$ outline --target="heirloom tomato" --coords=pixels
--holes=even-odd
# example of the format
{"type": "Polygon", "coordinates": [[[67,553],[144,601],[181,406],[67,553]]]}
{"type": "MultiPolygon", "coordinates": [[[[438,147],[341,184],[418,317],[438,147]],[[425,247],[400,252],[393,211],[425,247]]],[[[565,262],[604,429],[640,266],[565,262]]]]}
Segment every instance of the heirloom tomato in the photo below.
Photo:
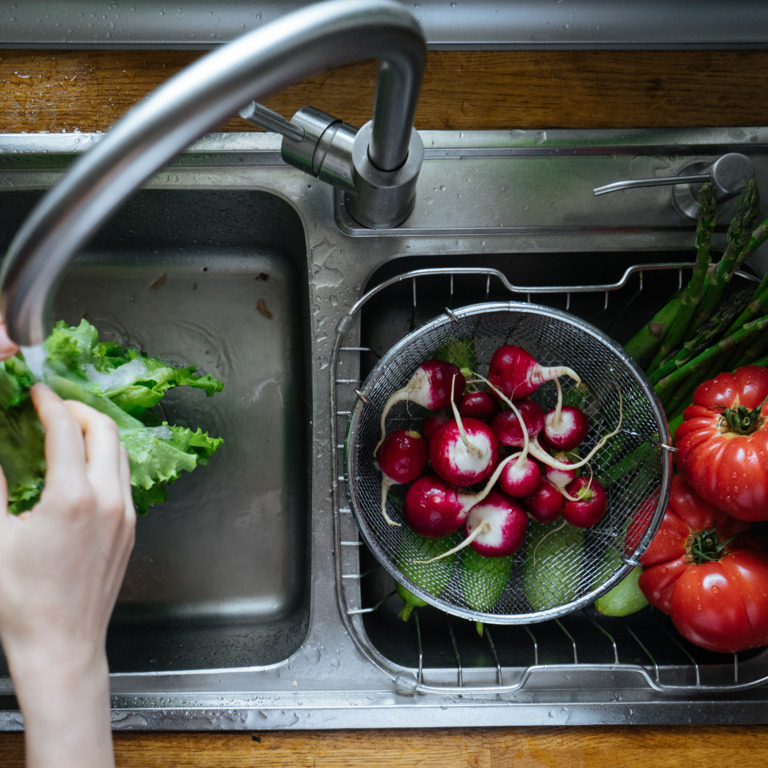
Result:
{"type": "Polygon", "coordinates": [[[735,652],[768,644],[768,555],[763,551],[760,539],[749,533],[750,523],[736,519],[699,497],[680,475],[672,479],[670,500],[662,524],[640,561],[644,567],[638,583],[649,602],[669,615],[680,634],[696,645],[712,651],[735,652]]]}
{"type": "Polygon", "coordinates": [[[739,368],[733,373],[723,373],[701,384],[694,392],[692,405],[685,409],[682,422],[674,435],[679,469],[700,496],[736,518],[753,521],[768,520],[768,368],[750,365],[739,368]]]}

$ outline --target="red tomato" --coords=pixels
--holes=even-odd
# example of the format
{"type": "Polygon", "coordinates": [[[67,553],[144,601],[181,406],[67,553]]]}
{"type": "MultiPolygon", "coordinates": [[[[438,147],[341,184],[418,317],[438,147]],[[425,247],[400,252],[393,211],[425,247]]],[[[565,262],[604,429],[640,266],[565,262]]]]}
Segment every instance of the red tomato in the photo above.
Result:
{"type": "Polygon", "coordinates": [[[745,366],[732,373],[723,373],[700,385],[694,393],[692,405],[685,409],[682,422],[674,435],[679,469],[700,496],[741,520],[768,520],[768,373],[768,368],[757,366],[745,366]]]}
{"type": "Polygon", "coordinates": [[[670,615],[677,630],[690,641],[706,649],[723,652],[734,652],[768,644],[768,558],[759,539],[748,533],[750,523],[733,518],[698,496],[679,474],[672,479],[670,501],[660,528],[641,560],[644,568],[639,580],[639,586],[650,603],[670,615]]]}

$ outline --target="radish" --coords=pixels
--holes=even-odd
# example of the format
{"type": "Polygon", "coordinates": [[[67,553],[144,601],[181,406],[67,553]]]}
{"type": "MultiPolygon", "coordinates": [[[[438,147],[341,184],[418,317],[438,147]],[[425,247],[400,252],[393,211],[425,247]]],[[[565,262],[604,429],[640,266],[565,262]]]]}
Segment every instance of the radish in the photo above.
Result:
{"type": "Polygon", "coordinates": [[[509,447],[523,447],[527,444],[527,440],[538,435],[544,427],[545,415],[541,405],[531,400],[522,400],[515,403],[510,403],[510,410],[501,411],[493,418],[491,425],[500,443],[509,447]]]}
{"type": "Polygon", "coordinates": [[[405,520],[413,531],[428,538],[437,538],[449,535],[461,527],[470,509],[477,500],[478,495],[453,486],[437,476],[427,475],[419,478],[411,484],[404,499],[403,512],[405,520]]]}
{"type": "Polygon", "coordinates": [[[430,441],[439,428],[444,424],[451,420],[451,416],[444,412],[430,413],[424,419],[421,426],[421,435],[428,441],[430,441]]]}
{"type": "Polygon", "coordinates": [[[577,478],[567,487],[566,492],[570,498],[565,501],[563,512],[563,518],[572,525],[581,528],[591,527],[602,518],[607,508],[607,494],[601,483],[594,478],[582,477],[577,478]]]}
{"type": "Polygon", "coordinates": [[[510,461],[503,468],[498,481],[500,489],[510,496],[517,498],[528,496],[536,491],[542,479],[542,472],[539,464],[521,452],[510,457],[510,461]]]}
{"type": "Polygon", "coordinates": [[[563,493],[567,487],[578,475],[578,471],[574,466],[575,462],[569,455],[563,452],[558,452],[551,457],[558,464],[547,466],[544,472],[544,477],[563,493]]]}
{"type": "Polygon", "coordinates": [[[450,404],[455,418],[440,427],[429,443],[429,458],[434,470],[441,478],[454,485],[463,486],[474,485],[486,479],[493,471],[498,461],[499,444],[494,432],[487,424],[476,419],[462,419],[454,398],[454,388],[452,383],[450,404]]]}
{"type": "MultiPolygon", "coordinates": [[[[404,500],[403,507],[404,518],[413,531],[428,538],[435,538],[449,535],[460,528],[472,507],[481,502],[491,493],[505,465],[513,457],[509,457],[496,467],[492,475],[481,490],[474,492],[453,485],[436,475],[425,475],[418,478],[409,487],[404,500]]],[[[437,559],[453,553],[455,549],[440,555],[437,559]]]]}
{"type": "Polygon", "coordinates": [[[392,432],[384,440],[378,453],[377,462],[382,473],[381,496],[381,511],[387,523],[393,525],[400,525],[390,518],[386,511],[386,504],[388,492],[392,485],[411,483],[424,473],[428,461],[427,442],[417,431],[400,429],[392,432]]]}
{"type": "Polygon", "coordinates": [[[472,507],[464,524],[464,528],[469,546],[479,554],[489,557],[502,557],[511,555],[518,551],[524,543],[527,524],[527,512],[522,505],[498,491],[492,491],[485,500],[472,507]]]}
{"type": "Polygon", "coordinates": [[[546,414],[543,431],[545,442],[557,450],[568,451],[577,447],[588,434],[588,419],[582,410],[572,405],[562,405],[562,390],[560,383],[556,380],[558,395],[556,407],[546,414]]]}
{"type": "Polygon", "coordinates": [[[460,370],[456,365],[439,360],[427,360],[418,367],[406,385],[390,395],[385,404],[380,419],[381,437],[373,452],[375,456],[384,440],[386,433],[386,419],[389,412],[397,402],[410,401],[431,410],[440,410],[448,408],[451,403],[453,392],[461,393],[465,386],[465,379],[460,370]]]}
{"type": "Polygon", "coordinates": [[[548,480],[543,478],[538,488],[531,494],[522,499],[523,504],[533,518],[540,523],[552,523],[560,517],[564,509],[565,499],[561,491],[548,480]]]}
{"type": "Polygon", "coordinates": [[[543,426],[544,416],[542,407],[534,401],[524,400],[516,404],[486,381],[500,398],[509,406],[509,410],[496,415],[491,425],[500,441],[509,446],[522,447],[522,451],[509,457],[502,462],[499,483],[510,496],[521,497],[531,494],[538,486],[541,480],[541,470],[538,464],[529,458],[530,438],[531,433],[537,434],[543,426]]]}
{"type": "Polygon", "coordinates": [[[564,404],[558,413],[556,408],[545,415],[544,436],[547,443],[556,449],[567,451],[577,447],[586,437],[588,430],[588,419],[582,410],[574,406],[564,404]]]}
{"type": "MultiPolygon", "coordinates": [[[[522,412],[520,410],[519,405],[536,401],[526,401],[516,404],[511,400],[489,380],[484,379],[478,374],[474,374],[479,378],[487,383],[498,397],[509,406],[511,412],[515,415],[517,424],[522,426],[520,433],[523,445],[523,455],[527,456],[529,452],[533,457],[548,467],[568,472],[578,469],[588,464],[590,460],[604,445],[608,440],[618,434],[621,429],[623,415],[622,408],[622,397],[619,389],[619,421],[615,429],[602,437],[584,458],[573,462],[568,458],[562,461],[553,457],[541,446],[536,436],[529,435],[522,412]]],[[[510,434],[507,439],[512,441],[514,435],[510,434]]],[[[558,384],[558,393],[560,389],[558,384]]]]}
{"type": "Polygon", "coordinates": [[[497,491],[487,488],[483,492],[483,498],[476,501],[468,511],[464,525],[465,538],[453,548],[430,559],[417,562],[424,563],[431,563],[458,552],[467,547],[486,557],[503,557],[511,555],[518,551],[524,542],[528,516],[524,507],[518,502],[497,491]]]}
{"type": "Polygon", "coordinates": [[[458,409],[461,416],[474,418],[483,421],[489,421],[499,412],[499,407],[498,400],[486,390],[476,390],[478,391],[467,392],[460,398],[457,404],[458,409]]]}
{"type": "Polygon", "coordinates": [[[467,486],[474,485],[486,479],[494,469],[498,461],[498,441],[494,432],[486,423],[470,418],[462,420],[460,418],[451,420],[439,428],[429,443],[429,461],[438,476],[450,483],[459,486],[467,486]]]}
{"type": "Polygon", "coordinates": [[[572,369],[565,366],[543,367],[524,349],[515,345],[503,345],[494,351],[489,365],[488,380],[507,397],[516,400],[526,397],[536,390],[542,383],[556,378],[565,374],[580,384],[580,378],[572,369]]]}
{"type": "Polygon", "coordinates": [[[551,467],[566,470],[578,469],[587,465],[592,458],[605,444],[610,439],[619,433],[621,429],[623,418],[622,393],[618,389],[619,409],[619,418],[617,426],[611,432],[604,434],[592,448],[584,458],[573,462],[561,462],[554,458],[542,447],[537,438],[531,439],[529,448],[531,455],[543,463],[551,467]]]}

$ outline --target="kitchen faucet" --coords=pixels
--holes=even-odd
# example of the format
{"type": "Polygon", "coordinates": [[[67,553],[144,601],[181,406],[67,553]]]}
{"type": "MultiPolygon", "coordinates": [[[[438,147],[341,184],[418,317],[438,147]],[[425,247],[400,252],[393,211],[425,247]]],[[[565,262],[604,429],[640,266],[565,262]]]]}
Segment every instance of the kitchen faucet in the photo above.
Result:
{"type": "Polygon", "coordinates": [[[357,131],[317,110],[302,110],[296,117],[297,129],[282,142],[285,160],[341,188],[347,211],[363,226],[378,228],[398,226],[412,211],[416,184],[423,157],[423,145],[412,125],[424,67],[425,47],[422,31],[413,16],[395,0],[329,0],[298,10],[250,32],[212,52],[177,74],[127,113],[93,148],[79,158],[29,215],[8,249],[0,273],[2,309],[11,339],[24,347],[42,343],[47,333],[52,295],[68,262],[125,199],[192,142],[246,106],[286,86],[332,67],[371,57],[380,60],[372,120],[357,131]]]}

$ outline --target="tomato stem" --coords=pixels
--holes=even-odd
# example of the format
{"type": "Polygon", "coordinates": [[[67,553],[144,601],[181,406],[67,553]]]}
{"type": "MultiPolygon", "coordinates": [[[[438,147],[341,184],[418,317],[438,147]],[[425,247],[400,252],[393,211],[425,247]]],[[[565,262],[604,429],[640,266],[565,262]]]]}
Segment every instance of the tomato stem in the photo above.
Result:
{"type": "Polygon", "coordinates": [[[764,420],[762,416],[762,409],[768,399],[765,400],[756,407],[751,409],[741,404],[735,408],[726,408],[723,412],[722,417],[725,421],[729,431],[736,434],[743,435],[748,435],[752,434],[762,427],[764,420]]]}
{"type": "Polygon", "coordinates": [[[689,539],[688,554],[688,561],[697,565],[700,565],[707,562],[715,562],[721,560],[726,553],[726,549],[730,540],[722,540],[719,536],[715,528],[712,528],[693,533],[689,539]]]}

